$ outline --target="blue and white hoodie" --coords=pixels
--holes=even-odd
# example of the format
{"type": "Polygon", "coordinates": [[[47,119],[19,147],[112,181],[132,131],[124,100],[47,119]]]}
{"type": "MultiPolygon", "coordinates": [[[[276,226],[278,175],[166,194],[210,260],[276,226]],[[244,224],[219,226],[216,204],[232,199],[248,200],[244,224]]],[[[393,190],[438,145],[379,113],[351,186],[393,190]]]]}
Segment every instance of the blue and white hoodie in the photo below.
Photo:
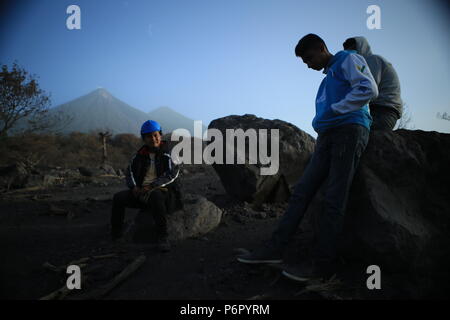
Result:
{"type": "Polygon", "coordinates": [[[312,123],[314,130],[320,134],[331,128],[347,124],[359,124],[369,129],[372,121],[369,111],[368,104],[370,100],[378,97],[378,89],[376,83],[364,58],[353,51],[341,51],[333,56],[323,72],[326,76],[323,80],[319,88],[316,99],[316,114],[312,123]]]}

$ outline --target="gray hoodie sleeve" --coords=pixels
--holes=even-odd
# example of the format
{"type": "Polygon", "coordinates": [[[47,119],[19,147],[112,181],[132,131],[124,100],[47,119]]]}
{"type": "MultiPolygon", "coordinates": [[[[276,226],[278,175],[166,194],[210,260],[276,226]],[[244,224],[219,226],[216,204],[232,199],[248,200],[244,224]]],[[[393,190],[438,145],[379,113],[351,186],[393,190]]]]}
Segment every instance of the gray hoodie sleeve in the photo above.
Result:
{"type": "Polygon", "coordinates": [[[373,104],[394,108],[400,117],[402,113],[403,109],[403,102],[401,98],[401,93],[400,82],[397,74],[394,68],[391,63],[390,63],[382,57],[377,55],[373,55],[367,58],[370,67],[379,88],[379,94],[377,98],[371,101],[372,105],[373,104]]]}
{"type": "Polygon", "coordinates": [[[403,107],[403,103],[401,96],[400,82],[396,71],[392,65],[384,57],[372,53],[369,43],[365,37],[354,37],[356,44],[356,52],[364,57],[368,64],[371,72],[378,86],[379,93],[377,97],[372,100],[371,104],[384,106],[393,108],[397,113],[399,117],[402,115],[403,107]]]}

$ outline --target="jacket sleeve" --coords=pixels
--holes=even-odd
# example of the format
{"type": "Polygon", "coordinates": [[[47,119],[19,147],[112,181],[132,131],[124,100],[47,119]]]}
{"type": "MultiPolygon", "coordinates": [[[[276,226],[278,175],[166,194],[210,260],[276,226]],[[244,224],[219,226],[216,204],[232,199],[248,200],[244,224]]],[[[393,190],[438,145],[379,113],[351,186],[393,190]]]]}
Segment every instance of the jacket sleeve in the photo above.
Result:
{"type": "Polygon", "coordinates": [[[174,163],[170,154],[168,153],[164,153],[163,156],[163,161],[166,161],[166,171],[155,180],[151,183],[151,186],[155,188],[158,187],[163,187],[168,185],[175,181],[179,176],[179,166],[174,163]]]}
{"type": "Polygon", "coordinates": [[[331,109],[338,114],[342,114],[354,111],[359,109],[378,96],[378,87],[365,60],[362,56],[355,54],[349,54],[344,60],[341,67],[344,77],[350,83],[351,91],[342,100],[331,105],[331,109]]]}
{"type": "Polygon", "coordinates": [[[379,94],[377,98],[371,102],[375,104],[386,105],[393,107],[397,111],[399,116],[401,116],[403,107],[403,102],[401,98],[401,88],[399,78],[397,73],[392,64],[385,60],[376,56],[377,60],[378,60],[382,67],[382,71],[380,76],[379,89],[379,94]]]}
{"type": "Polygon", "coordinates": [[[131,159],[131,160],[126,170],[125,175],[126,185],[129,187],[127,188],[133,189],[136,185],[137,187],[133,171],[133,166],[136,155],[131,159]]]}

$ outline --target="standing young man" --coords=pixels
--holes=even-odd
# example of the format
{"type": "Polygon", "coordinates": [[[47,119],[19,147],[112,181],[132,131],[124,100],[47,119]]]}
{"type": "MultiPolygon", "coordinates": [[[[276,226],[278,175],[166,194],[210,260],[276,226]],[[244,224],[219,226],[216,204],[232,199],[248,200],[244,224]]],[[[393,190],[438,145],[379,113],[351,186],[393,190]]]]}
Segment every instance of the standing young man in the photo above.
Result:
{"type": "Polygon", "coordinates": [[[377,84],[379,92],[378,97],[370,102],[369,108],[373,121],[371,130],[392,130],[399,118],[401,118],[403,110],[403,103],[401,97],[401,91],[399,78],[393,66],[386,59],[379,55],[372,54],[370,46],[366,38],[362,37],[353,37],[346,40],[343,44],[344,50],[353,50],[364,57],[377,84]]]}
{"type": "Polygon", "coordinates": [[[166,215],[176,208],[181,206],[177,181],[179,173],[179,169],[173,162],[169,151],[162,139],[162,133],[161,126],[156,121],[148,120],[142,125],[141,132],[141,136],[145,144],[137,152],[132,159],[126,171],[126,182],[129,189],[115,194],[113,198],[113,203],[111,219],[112,234],[111,235],[113,240],[117,240],[122,236],[125,208],[140,208],[145,210],[154,217],[156,224],[158,233],[158,248],[162,251],[170,251],[167,230],[166,215]]]}
{"type": "Polygon", "coordinates": [[[301,58],[307,67],[326,74],[319,88],[316,99],[316,114],[312,124],[318,135],[315,150],[308,165],[296,186],[289,202],[289,206],[269,241],[252,253],[238,257],[238,261],[251,264],[266,263],[282,263],[284,250],[298,227],[312,199],[322,184],[326,182],[326,191],[324,211],[320,217],[318,234],[312,261],[302,261],[298,266],[285,268],[283,274],[295,280],[304,281],[314,277],[328,276],[334,272],[334,263],[337,253],[336,242],[343,226],[345,207],[353,177],[361,155],[368,142],[371,119],[367,103],[378,95],[377,86],[363,57],[348,51],[341,51],[334,55],[329,52],[323,40],[315,34],[308,34],[301,39],[295,49],[296,56],[301,58]]]}

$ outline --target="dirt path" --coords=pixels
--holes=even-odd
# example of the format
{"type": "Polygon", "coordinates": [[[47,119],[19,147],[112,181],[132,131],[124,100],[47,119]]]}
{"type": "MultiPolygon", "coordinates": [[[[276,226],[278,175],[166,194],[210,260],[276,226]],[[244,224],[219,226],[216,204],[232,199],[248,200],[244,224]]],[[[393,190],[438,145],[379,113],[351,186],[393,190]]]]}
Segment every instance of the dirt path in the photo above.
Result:
{"type": "MultiPolygon", "coordinates": [[[[216,230],[199,239],[190,239],[175,243],[169,253],[161,254],[151,248],[140,246],[121,248],[109,242],[109,224],[112,194],[124,188],[123,181],[109,178],[103,186],[86,186],[75,188],[60,188],[30,192],[8,197],[3,196],[0,202],[0,242],[1,246],[0,299],[37,299],[65,285],[62,277],[41,267],[45,261],[57,266],[66,264],[81,257],[125,251],[130,254],[145,254],[146,260],[139,270],[104,298],[109,299],[243,299],[269,292],[271,299],[321,299],[320,295],[313,293],[295,296],[303,287],[282,278],[277,280],[277,274],[263,267],[252,267],[238,263],[235,259],[235,249],[241,247],[254,248],[269,236],[278,220],[277,214],[258,213],[254,216],[248,216],[239,211],[246,206],[227,197],[216,175],[207,167],[194,174],[186,176],[184,180],[185,191],[201,193],[225,211],[222,222],[216,230]]],[[[350,283],[348,297],[388,298],[399,293],[389,291],[389,283],[382,293],[370,293],[365,288],[365,275],[362,267],[348,265],[340,276],[350,283]]],[[[294,261],[298,258],[299,242],[298,238],[288,252],[288,260],[294,261]]],[[[128,210],[127,219],[133,219],[137,211],[128,210]]]]}
{"type": "MultiPolygon", "coordinates": [[[[111,201],[95,201],[73,202],[66,200],[48,201],[34,201],[26,199],[18,201],[5,201],[1,203],[2,218],[0,230],[0,242],[2,246],[2,284],[1,297],[11,299],[36,299],[43,296],[61,286],[60,277],[42,268],[44,262],[61,265],[81,257],[112,252],[116,250],[109,241],[108,225],[111,201]],[[49,205],[73,211],[75,216],[70,220],[62,216],[47,216],[49,205]]],[[[237,220],[225,216],[221,225],[213,232],[200,239],[190,239],[174,244],[171,252],[162,254],[138,245],[130,251],[143,252],[147,256],[147,260],[137,273],[106,298],[115,299],[215,299],[246,298],[258,293],[262,284],[255,272],[235,261],[234,248],[245,246],[253,247],[260,243],[271,230],[276,218],[237,220]]],[[[127,216],[131,220],[136,211],[130,210],[127,216]]]]}

